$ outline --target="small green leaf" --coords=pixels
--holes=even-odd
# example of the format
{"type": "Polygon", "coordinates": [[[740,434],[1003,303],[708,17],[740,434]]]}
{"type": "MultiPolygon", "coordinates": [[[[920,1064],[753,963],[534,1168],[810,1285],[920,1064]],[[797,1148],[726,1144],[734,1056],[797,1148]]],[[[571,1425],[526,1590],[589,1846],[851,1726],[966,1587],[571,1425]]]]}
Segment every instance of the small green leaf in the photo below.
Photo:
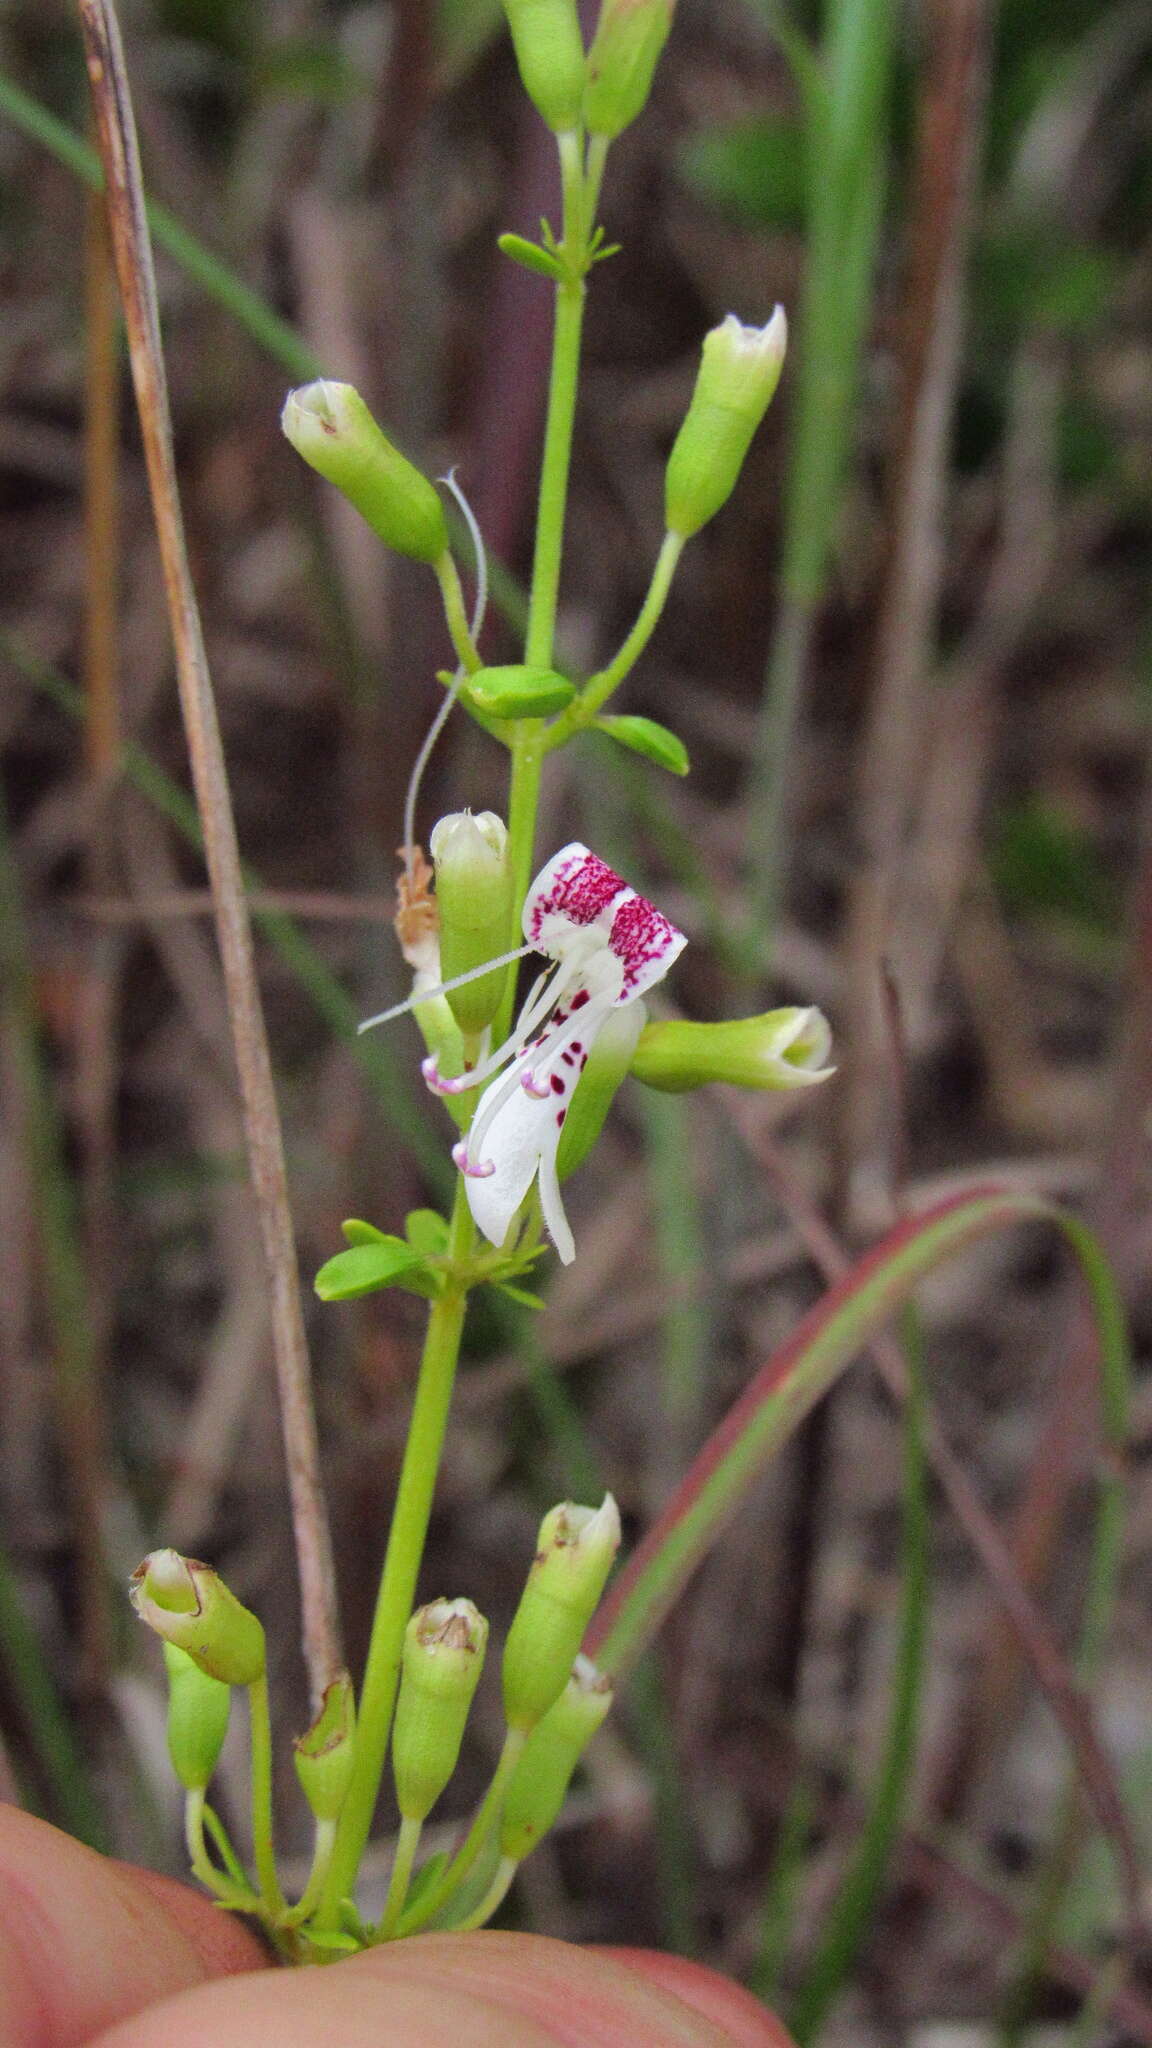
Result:
{"type": "Polygon", "coordinates": [[[550,670],[519,665],[481,668],[469,677],[467,686],[470,699],[486,714],[507,719],[550,715],[565,709],[575,697],[575,688],[568,679],[550,670]]]}
{"type": "Polygon", "coordinates": [[[358,1219],[347,1219],[341,1225],[342,1231],[349,1245],[355,1246],[388,1242],[387,1235],[368,1222],[358,1219]]]}
{"type": "Polygon", "coordinates": [[[545,1301],[537,1295],[508,1282],[497,1282],[498,1291],[520,1305],[540,1311],[546,1307],[545,1301]]]}
{"type": "Polygon", "coordinates": [[[407,1279],[413,1269],[422,1263],[421,1255],[403,1240],[395,1237],[382,1237],[379,1242],[365,1242],[332,1257],[320,1269],[314,1282],[316,1294],[324,1301],[353,1299],[407,1279]]]}
{"type": "Polygon", "coordinates": [[[407,1241],[423,1257],[441,1256],[447,1252],[450,1227],[444,1217],[437,1211],[426,1208],[414,1210],[406,1216],[405,1231],[407,1241]]]}
{"type": "Polygon", "coordinates": [[[557,282],[562,274],[560,266],[548,250],[516,234],[504,233],[497,238],[497,245],[504,255],[527,270],[557,282]]]}
{"type": "Polygon", "coordinates": [[[627,748],[644,756],[674,774],[684,776],[689,772],[690,764],[686,748],[678,736],[659,722],[638,715],[611,715],[598,718],[595,725],[627,748]]]}
{"type": "Polygon", "coordinates": [[[333,1930],[319,1930],[308,1926],[304,1931],[309,1945],[322,1950],[341,1954],[358,1952],[364,1945],[352,1935],[333,1930]]]}

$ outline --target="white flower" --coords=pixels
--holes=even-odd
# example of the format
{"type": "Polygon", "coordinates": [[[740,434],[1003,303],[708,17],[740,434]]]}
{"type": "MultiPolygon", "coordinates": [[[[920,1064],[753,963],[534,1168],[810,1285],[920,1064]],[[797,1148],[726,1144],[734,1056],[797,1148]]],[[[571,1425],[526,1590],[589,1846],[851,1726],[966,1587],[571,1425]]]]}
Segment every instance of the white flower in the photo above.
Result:
{"type": "Polygon", "coordinates": [[[424,1077],[437,1093],[456,1093],[494,1078],[480,1099],[470,1131],[452,1155],[467,1178],[469,1205],[478,1227],[493,1244],[501,1246],[525,1196],[537,1176],[544,1219],[562,1261],[571,1262],[575,1249],[560,1194],[555,1158],[570,1099],[595,1037],[614,1010],[637,1000],[667,972],[687,941],[682,933],[585,846],[573,842],[554,855],[532,884],[523,910],[525,941],[555,963],[531,989],[510,1039],[459,1081],[440,1077],[433,1059],[423,1062],[424,1077]]]}

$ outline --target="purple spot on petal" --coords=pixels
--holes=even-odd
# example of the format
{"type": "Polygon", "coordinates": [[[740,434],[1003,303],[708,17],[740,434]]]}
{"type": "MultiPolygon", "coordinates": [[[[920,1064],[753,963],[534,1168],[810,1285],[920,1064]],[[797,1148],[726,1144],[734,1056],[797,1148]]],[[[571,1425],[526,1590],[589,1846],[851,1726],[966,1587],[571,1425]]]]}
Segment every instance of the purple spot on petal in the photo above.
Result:
{"type": "Polygon", "coordinates": [[[533,939],[539,936],[543,919],[549,916],[559,916],[578,926],[590,925],[626,886],[625,881],[596,856],[583,847],[553,873],[547,891],[530,899],[528,936],[533,939]]]}
{"type": "Polygon", "coordinates": [[[587,990],[581,989],[573,996],[570,1007],[572,1013],[585,1006],[589,1000],[589,995],[587,990]]]}
{"type": "Polygon", "coordinates": [[[672,951],[681,937],[675,927],[646,899],[638,895],[631,895],[619,907],[614,917],[609,942],[612,951],[624,968],[624,980],[618,1002],[630,1000],[640,981],[646,986],[657,977],[645,972],[672,951]]]}
{"type": "Polygon", "coordinates": [[[565,1080],[558,1074],[553,1074],[551,1078],[551,1088],[554,1093],[564,1094],[565,1090],[565,1080]]]}
{"type": "Polygon", "coordinates": [[[561,1109],[557,1114],[556,1120],[558,1127],[562,1127],[566,1117],[566,1109],[561,1109]]]}

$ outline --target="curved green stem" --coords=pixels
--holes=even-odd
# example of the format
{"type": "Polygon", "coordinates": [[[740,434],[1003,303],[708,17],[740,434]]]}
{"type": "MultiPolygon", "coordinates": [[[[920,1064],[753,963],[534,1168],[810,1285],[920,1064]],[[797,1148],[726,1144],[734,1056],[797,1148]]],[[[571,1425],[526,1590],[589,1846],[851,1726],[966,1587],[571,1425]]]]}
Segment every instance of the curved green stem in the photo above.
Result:
{"type": "Polygon", "coordinates": [[[296,1905],[282,1918],[281,1926],[288,1928],[303,1925],[317,1906],[331,1860],[336,1832],[335,1820],[326,1819],[316,1821],[312,1862],[305,1888],[296,1905]]]}
{"type": "Polygon", "coordinates": [[[570,709],[548,729],[547,750],[564,743],[576,730],[587,727],[642,654],[663,612],[685,542],[683,536],[668,531],[664,537],[645,599],[633,627],[610,664],[591,677],[570,709]]]}
{"type": "Polygon", "coordinates": [[[396,1929],[408,1895],[415,1860],[422,1834],[423,1822],[415,1819],[402,1818],[384,1911],[375,1936],[376,1941],[382,1942],[391,1939],[396,1929]]]}
{"type": "Polygon", "coordinates": [[[272,1755],[267,1673],[248,1686],[250,1718],[252,1827],[255,1865],[263,1900],[271,1916],[278,1919],[286,1905],[277,1874],[273,1842],[272,1792],[272,1755]]]}
{"type": "MultiPolygon", "coordinates": [[[[337,1827],[337,1840],[321,1896],[318,1923],[326,1928],[336,1924],[341,1899],[351,1891],[371,1826],[386,1752],[399,1677],[404,1631],[410,1618],[444,1440],[463,1327],[467,1289],[453,1282],[431,1309],[412,1414],[377,1600],[368,1658],[359,1702],[355,1757],[351,1784],[337,1827]]],[[[462,1179],[457,1180],[448,1251],[457,1271],[471,1255],[475,1234],[462,1179]]]]}
{"type": "Polygon", "coordinates": [[[186,1791],[184,1806],[184,1835],[192,1874],[218,1899],[232,1898],[234,1890],[212,1863],[204,1838],[205,1806],[206,1795],[203,1789],[186,1791]]]}
{"type": "Polygon", "coordinates": [[[475,674],[483,664],[471,633],[466,605],[458,571],[452,554],[447,549],[434,565],[441,592],[447,626],[457,658],[468,674],[475,674]]]}
{"type": "Polygon", "coordinates": [[[525,1730],[509,1730],[493,1778],[462,1845],[437,1882],[426,1895],[421,1896],[411,1914],[400,1922],[399,1931],[403,1936],[416,1931],[436,1915],[469,1875],[499,1818],[508,1782],[522,1752],[526,1738],[525,1730]]]}
{"type": "Polygon", "coordinates": [[[210,1837],[226,1870],[233,1880],[239,1892],[255,1897],[247,1873],[244,1869],[223,1824],[211,1805],[203,1805],[202,1820],[204,1829],[210,1837]]]}
{"type": "Polygon", "coordinates": [[[502,1856],[492,1881],[478,1906],[465,1917],[453,1925],[452,1932],[466,1932],[482,1928],[502,1904],[519,1867],[518,1860],[502,1856]]]}

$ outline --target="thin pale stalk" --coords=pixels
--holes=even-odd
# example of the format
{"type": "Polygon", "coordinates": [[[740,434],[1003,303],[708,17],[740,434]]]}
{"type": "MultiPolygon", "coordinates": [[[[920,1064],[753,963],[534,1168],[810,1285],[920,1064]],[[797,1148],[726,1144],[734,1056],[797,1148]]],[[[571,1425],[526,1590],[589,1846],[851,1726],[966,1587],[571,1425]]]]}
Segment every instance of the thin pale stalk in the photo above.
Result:
{"type": "Polygon", "coordinates": [[[326,1687],[342,1668],[329,1528],[324,1500],[280,1127],[252,954],[251,934],[214,699],[188,560],[178,495],[155,288],[136,138],[117,22],[110,0],[78,0],[107,185],[109,215],[176,654],[178,684],[217,914],[217,927],[241,1091],[252,1181],[270,1288],[272,1326],[301,1590],[304,1648],[315,1709],[326,1687]]]}
{"type": "Polygon", "coordinates": [[[422,1821],[405,1817],[401,1821],[384,1910],[375,1938],[381,1942],[392,1939],[406,1901],[423,1830],[422,1821]]]}

